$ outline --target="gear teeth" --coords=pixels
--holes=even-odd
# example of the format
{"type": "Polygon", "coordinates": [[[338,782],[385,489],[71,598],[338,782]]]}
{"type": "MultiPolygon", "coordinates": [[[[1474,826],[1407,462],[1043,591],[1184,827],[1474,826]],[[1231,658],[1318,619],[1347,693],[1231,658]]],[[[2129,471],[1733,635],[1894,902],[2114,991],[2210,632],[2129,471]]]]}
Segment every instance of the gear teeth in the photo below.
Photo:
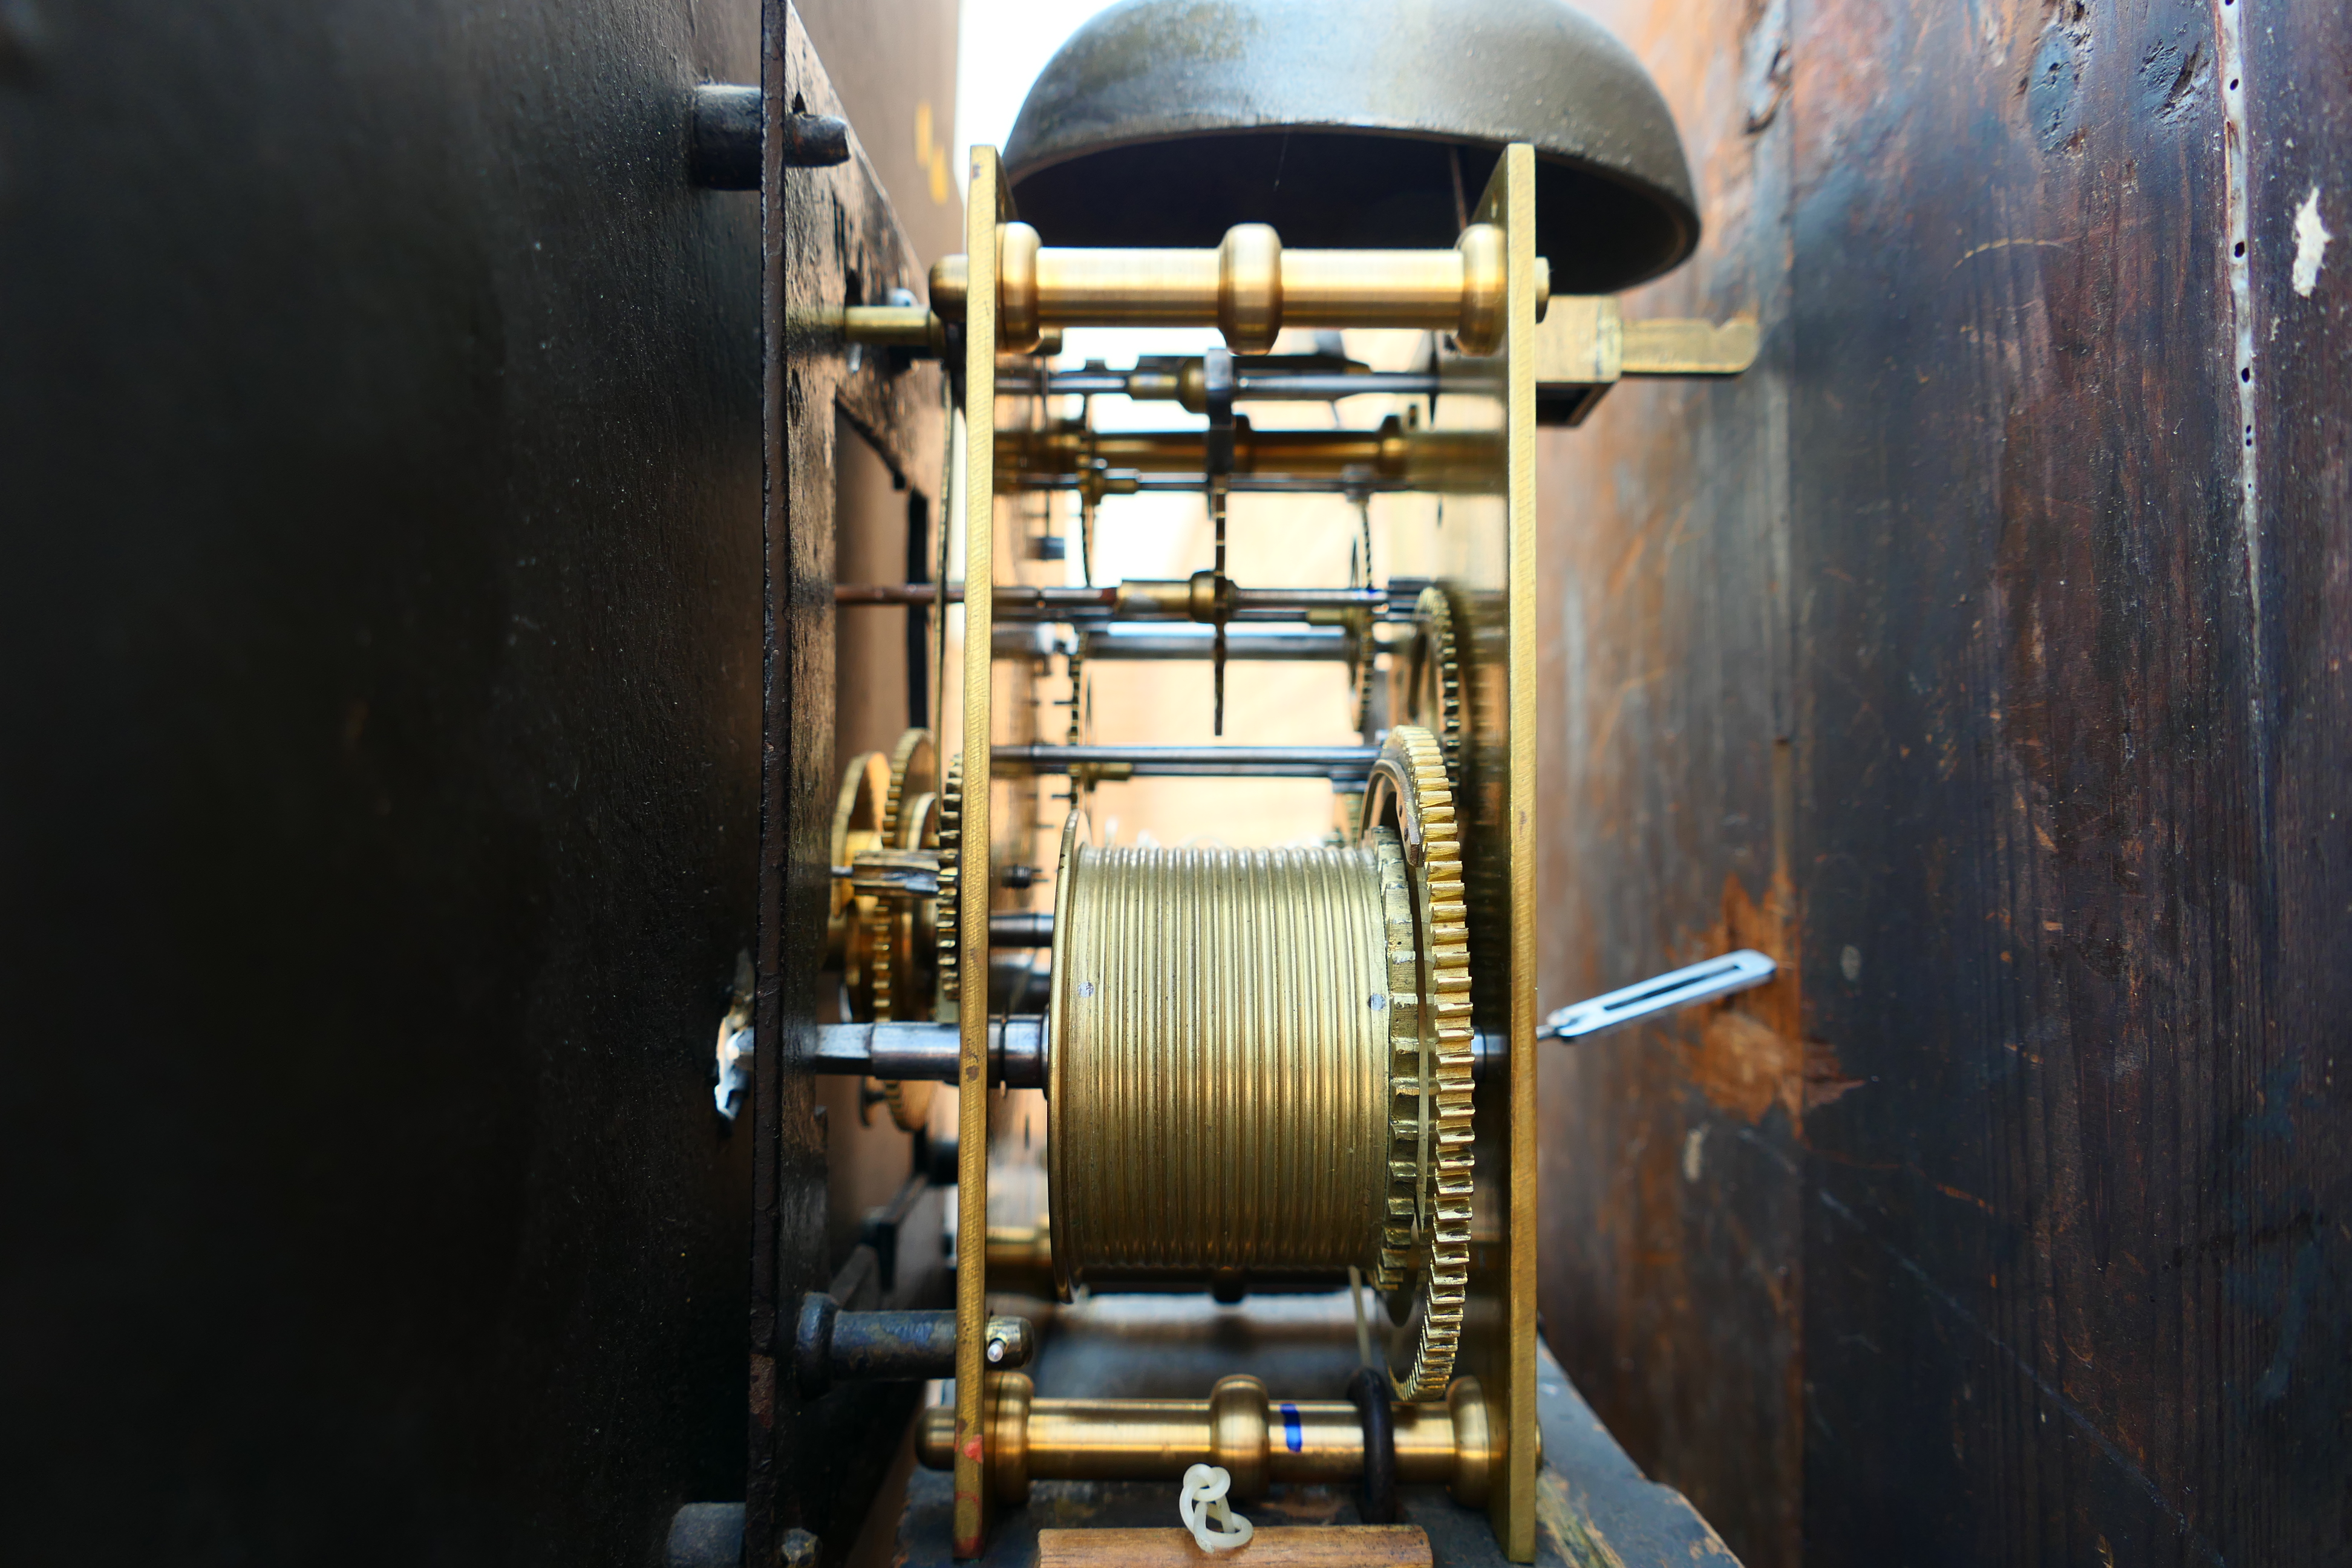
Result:
{"type": "MultiPolygon", "coordinates": [[[[1382,757],[1406,783],[1411,799],[1400,803],[1421,825],[1423,855],[1418,871],[1407,866],[1397,834],[1382,826],[1370,836],[1380,856],[1389,942],[1391,988],[1390,1178],[1376,1281],[1382,1289],[1400,1290],[1419,1279],[1419,1322],[1409,1372],[1390,1373],[1398,1397],[1412,1401],[1442,1395],[1452,1378],[1465,1302],[1473,1210],[1473,1042],[1470,973],[1459,840],[1449,759],[1437,735],[1416,725],[1399,725],[1390,731],[1382,757]]],[[[1423,595],[1423,610],[1434,601],[1445,627],[1446,670],[1451,670],[1451,632],[1442,596],[1430,590],[1423,595]]],[[[1458,737],[1458,684],[1452,710],[1458,737]]]]}
{"type": "Polygon", "coordinates": [[[953,1016],[946,1009],[961,998],[961,873],[962,759],[960,753],[951,761],[940,791],[936,933],[939,1005],[944,1016],[953,1016]]]}
{"type": "Polygon", "coordinates": [[[1459,790],[1461,783],[1465,708],[1454,616],[1444,590],[1433,585],[1423,589],[1416,601],[1414,614],[1422,646],[1412,696],[1413,718],[1435,733],[1450,790],[1459,790]]]}
{"type": "MultiPolygon", "coordinates": [[[[895,1020],[898,986],[898,928],[902,911],[899,900],[887,894],[874,899],[875,1016],[883,1020],[895,1020]]],[[[903,735],[892,753],[883,814],[883,842],[887,848],[901,848],[908,783],[917,753],[931,741],[929,731],[912,728],[903,735]]],[[[885,1082],[886,1094],[898,1086],[885,1082]]],[[[895,1113],[898,1104],[894,1095],[892,1102],[895,1113]]]]}
{"type": "MultiPolygon", "coordinates": [[[[900,956],[901,930],[910,941],[915,931],[907,897],[882,893],[869,902],[875,1018],[881,1020],[898,1020],[902,1010],[919,1005],[911,984],[914,974],[900,975],[901,965],[914,957],[911,952],[900,956]]],[[[932,736],[928,729],[907,730],[892,752],[883,812],[883,844],[892,849],[920,847],[907,842],[908,822],[909,785],[918,758],[927,752],[937,757],[932,736]]],[[[925,1123],[935,1085],[881,1079],[884,1098],[895,1124],[904,1131],[914,1131],[925,1123]]]]}

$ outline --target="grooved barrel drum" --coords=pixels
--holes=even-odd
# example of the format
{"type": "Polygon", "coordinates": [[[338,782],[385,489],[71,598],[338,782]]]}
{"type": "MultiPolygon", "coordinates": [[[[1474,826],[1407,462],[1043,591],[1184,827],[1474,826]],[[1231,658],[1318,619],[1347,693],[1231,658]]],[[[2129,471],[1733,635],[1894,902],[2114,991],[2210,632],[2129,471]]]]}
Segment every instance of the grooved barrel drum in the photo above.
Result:
{"type": "MultiPolygon", "coordinates": [[[[1057,893],[1050,1079],[1050,1196],[1056,1274],[1065,1285],[1200,1278],[1228,1268],[1261,1278],[1377,1268],[1386,1212],[1391,1054],[1391,901],[1403,913],[1407,872],[1396,835],[1385,832],[1361,848],[1096,848],[1072,834],[1057,893]]],[[[1412,958],[1409,915],[1401,943],[1412,958]]]]}
{"type": "Polygon", "coordinates": [[[1403,1399],[1442,1397],[1450,1378],[1465,1295],[1473,1190],[1471,988],[1458,833],[1440,742],[1427,729],[1396,725],[1372,767],[1354,846],[1255,849],[1093,847],[1079,812],[1066,826],[1057,882],[1048,1055],[1050,1227],[1055,1285],[1066,1296],[1076,1286],[1331,1279],[1353,1268],[1391,1297],[1399,1327],[1388,1337],[1391,1387],[1403,1399]]]}

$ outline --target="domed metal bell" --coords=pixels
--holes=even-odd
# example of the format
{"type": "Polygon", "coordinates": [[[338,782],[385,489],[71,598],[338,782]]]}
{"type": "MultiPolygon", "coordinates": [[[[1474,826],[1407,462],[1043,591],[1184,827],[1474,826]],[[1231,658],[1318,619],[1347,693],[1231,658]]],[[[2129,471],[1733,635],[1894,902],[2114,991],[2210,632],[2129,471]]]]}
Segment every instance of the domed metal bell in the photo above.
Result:
{"type": "Polygon", "coordinates": [[[1700,229],[1687,164],[1669,110],[1641,64],[1598,24],[1554,0],[1128,0],[1096,16],[1065,43],[1029,92],[1004,153],[1018,209],[1050,245],[1213,247],[1235,222],[1272,223],[1287,247],[1399,247],[1451,246],[1506,142],[1529,141],[1538,152],[1538,246],[1558,292],[1608,293],[1659,275],[1690,255],[1700,229]]]}

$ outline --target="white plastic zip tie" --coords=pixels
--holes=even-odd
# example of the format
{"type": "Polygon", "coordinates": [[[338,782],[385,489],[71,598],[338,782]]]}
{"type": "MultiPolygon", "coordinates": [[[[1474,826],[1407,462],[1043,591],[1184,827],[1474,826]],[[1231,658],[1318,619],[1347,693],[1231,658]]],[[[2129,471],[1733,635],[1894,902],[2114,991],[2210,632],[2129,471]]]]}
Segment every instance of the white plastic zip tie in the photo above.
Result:
{"type": "Polygon", "coordinates": [[[1226,1498],[1231,1487],[1231,1475],[1223,1468],[1194,1463],[1184,1474],[1180,1500],[1180,1518],[1202,1551],[1212,1553],[1234,1550],[1246,1544],[1255,1533],[1249,1520],[1234,1513],[1226,1498]]]}

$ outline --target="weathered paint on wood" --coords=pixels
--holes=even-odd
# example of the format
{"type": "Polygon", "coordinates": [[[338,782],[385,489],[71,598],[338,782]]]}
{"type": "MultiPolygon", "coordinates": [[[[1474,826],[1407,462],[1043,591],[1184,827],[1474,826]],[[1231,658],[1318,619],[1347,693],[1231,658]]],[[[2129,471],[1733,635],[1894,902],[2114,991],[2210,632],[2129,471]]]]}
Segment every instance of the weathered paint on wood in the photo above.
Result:
{"type": "MultiPolygon", "coordinates": [[[[1542,1006],[1549,1008],[1735,945],[1797,957],[1786,797],[1791,784],[1790,604],[1788,587],[1788,209],[1792,138],[1775,62],[1786,14],[1730,0],[1595,8],[1642,56],[1676,110],[1708,221],[1694,262],[1626,300],[1629,316],[1758,314],[1764,343],[1759,364],[1738,381],[1622,384],[1580,429],[1549,434],[1544,468],[1544,800],[1555,803],[1543,835],[1542,1006]]],[[[1810,1079],[1793,969],[1761,992],[1655,1026],[1545,1050],[1541,1291],[1548,1341],[1636,1460],[1684,1491],[1749,1564],[1792,1563],[1797,1550],[1801,1464],[1798,1135],[1807,1095],[1835,1092],[1836,1068],[1817,1063],[1810,1079]]]]}
{"type": "Polygon", "coordinates": [[[2352,1529],[2347,1263],[2352,1250],[2352,1091],[2338,1085],[2352,929],[2352,817],[2345,815],[2352,549],[2347,538],[2346,251],[2311,269],[2315,228],[2352,229],[2352,21],[2337,7],[2264,5],[1657,4],[1602,8],[1658,73],[1685,128],[1714,226],[1695,270],[1628,302],[1630,312],[1760,310],[1765,358],[1737,387],[1623,389],[1552,455],[1554,841],[1548,1003],[1738,939],[1795,962],[1776,993],[1548,1063],[1547,1321],[1554,1346],[1639,1460],[1687,1491],[1749,1563],[2340,1561],[2352,1529]]]}

